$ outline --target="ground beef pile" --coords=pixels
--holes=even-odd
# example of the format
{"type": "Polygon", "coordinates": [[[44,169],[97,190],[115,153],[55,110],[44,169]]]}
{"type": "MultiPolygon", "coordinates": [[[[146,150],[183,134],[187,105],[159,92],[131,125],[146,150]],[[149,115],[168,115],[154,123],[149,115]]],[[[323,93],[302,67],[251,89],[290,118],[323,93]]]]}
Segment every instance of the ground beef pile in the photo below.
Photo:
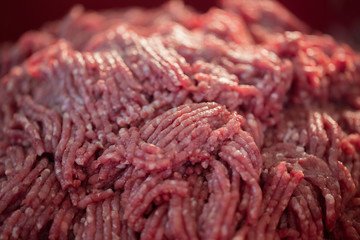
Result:
{"type": "Polygon", "coordinates": [[[174,0],[157,9],[149,10],[134,8],[119,11],[87,12],[76,6],[63,20],[45,25],[41,30],[25,33],[16,44],[0,47],[0,239],[247,239],[360,239],[360,55],[326,35],[315,33],[275,1],[222,0],[221,8],[213,8],[205,13],[198,13],[174,0]]]}

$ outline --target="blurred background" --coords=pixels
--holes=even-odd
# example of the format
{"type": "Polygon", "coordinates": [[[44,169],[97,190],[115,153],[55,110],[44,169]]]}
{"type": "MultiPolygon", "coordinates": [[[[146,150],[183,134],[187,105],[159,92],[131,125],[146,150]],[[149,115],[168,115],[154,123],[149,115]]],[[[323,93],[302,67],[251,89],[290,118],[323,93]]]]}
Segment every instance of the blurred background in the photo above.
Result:
{"type": "MultiPolygon", "coordinates": [[[[134,6],[141,6],[147,8],[157,7],[167,0],[99,0],[40,0],[3,0],[0,4],[0,42],[9,41],[15,41],[25,31],[41,27],[44,22],[58,19],[64,16],[74,4],[81,4],[87,9],[98,10],[112,8],[120,8],[134,6]]],[[[297,16],[311,26],[313,29],[334,35],[338,39],[348,43],[353,46],[360,46],[360,0],[279,0],[297,16]]],[[[199,11],[205,11],[211,7],[216,5],[217,0],[184,0],[185,3],[192,6],[199,11]]]]}

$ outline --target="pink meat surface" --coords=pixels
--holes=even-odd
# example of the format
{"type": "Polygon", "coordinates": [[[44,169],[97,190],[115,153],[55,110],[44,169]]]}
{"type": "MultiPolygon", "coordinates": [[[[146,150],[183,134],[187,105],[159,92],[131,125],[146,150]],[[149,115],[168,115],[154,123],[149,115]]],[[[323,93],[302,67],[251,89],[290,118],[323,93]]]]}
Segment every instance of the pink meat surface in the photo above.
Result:
{"type": "Polygon", "coordinates": [[[331,36],[315,33],[277,2],[268,0],[244,1],[222,0],[219,8],[213,8],[205,13],[199,13],[177,1],[172,1],[157,9],[150,10],[135,8],[97,12],[88,12],[77,6],[62,20],[44,25],[40,30],[26,33],[15,44],[0,46],[0,239],[235,239],[360,239],[360,55],[344,44],[336,42],[331,36]]]}

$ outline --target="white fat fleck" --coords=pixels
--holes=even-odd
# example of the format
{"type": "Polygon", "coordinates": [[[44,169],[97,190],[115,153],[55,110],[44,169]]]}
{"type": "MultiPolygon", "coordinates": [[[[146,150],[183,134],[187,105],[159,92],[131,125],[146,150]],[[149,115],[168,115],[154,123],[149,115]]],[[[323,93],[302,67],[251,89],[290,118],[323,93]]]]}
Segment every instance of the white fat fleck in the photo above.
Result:
{"type": "Polygon", "coordinates": [[[289,32],[285,32],[286,37],[290,40],[295,40],[299,38],[300,38],[300,33],[295,31],[293,32],[287,31],[289,32]]]}
{"type": "Polygon", "coordinates": [[[154,102],[153,100],[153,105],[156,107],[158,107],[160,104],[159,100],[155,100],[154,102]]]}
{"type": "Polygon", "coordinates": [[[133,107],[130,105],[128,107],[128,111],[131,113],[135,112],[133,107]]]}
{"type": "Polygon", "coordinates": [[[88,216],[90,217],[87,217],[85,224],[88,223],[90,223],[94,221],[94,218],[92,216],[88,216]]]}
{"type": "Polygon", "coordinates": [[[152,111],[152,107],[148,105],[147,105],[143,107],[143,110],[146,112],[151,112],[152,111]]]}
{"type": "Polygon", "coordinates": [[[239,150],[235,150],[237,151],[233,152],[233,155],[236,157],[240,157],[241,155],[240,151],[239,150]]]}
{"type": "Polygon", "coordinates": [[[25,214],[29,216],[33,214],[33,212],[34,212],[32,208],[28,208],[25,210],[25,214]]]}
{"type": "Polygon", "coordinates": [[[240,151],[246,158],[248,155],[248,153],[244,150],[246,149],[241,148],[240,151]]]}
{"type": "Polygon", "coordinates": [[[41,223],[37,223],[36,226],[39,231],[42,227],[42,224],[41,223]]]}
{"type": "Polygon", "coordinates": [[[282,141],[287,142],[289,140],[292,134],[291,130],[290,132],[289,130],[284,137],[284,140],[282,141]]]}
{"type": "Polygon", "coordinates": [[[304,71],[308,72],[312,72],[316,70],[316,68],[312,66],[306,66],[302,69],[304,69],[304,71]]]}
{"type": "Polygon", "coordinates": [[[228,228],[226,226],[222,226],[221,229],[222,235],[225,236],[226,236],[228,232],[228,228]]]}
{"type": "Polygon", "coordinates": [[[193,196],[191,199],[191,204],[193,207],[197,206],[197,201],[193,196]]]}
{"type": "Polygon", "coordinates": [[[13,188],[12,191],[13,193],[17,193],[19,191],[19,187],[17,186],[13,188]]]}
{"type": "Polygon", "coordinates": [[[223,77],[222,77],[218,79],[220,83],[229,84],[230,85],[234,85],[235,83],[228,79],[223,77]]]}
{"type": "Polygon", "coordinates": [[[244,240],[244,237],[242,236],[236,236],[231,240],[244,240]]]}
{"type": "Polygon", "coordinates": [[[300,146],[297,146],[296,149],[297,152],[303,152],[304,150],[304,148],[300,146]]]}
{"type": "Polygon", "coordinates": [[[174,71],[170,70],[168,73],[168,76],[172,79],[176,79],[176,75],[174,71]]]}
{"type": "Polygon", "coordinates": [[[315,55],[315,53],[313,49],[309,48],[306,50],[306,53],[309,54],[307,55],[311,57],[315,55]]]}
{"type": "Polygon", "coordinates": [[[208,167],[208,162],[201,162],[201,166],[205,169],[209,168],[208,167]]]}
{"type": "Polygon", "coordinates": [[[280,96],[276,93],[272,93],[274,94],[271,94],[270,98],[277,100],[279,97],[280,96]]]}
{"type": "Polygon", "coordinates": [[[150,163],[148,166],[149,170],[153,170],[156,166],[156,164],[154,163],[150,163]]]}
{"type": "Polygon", "coordinates": [[[255,120],[251,119],[247,119],[249,120],[247,121],[250,126],[255,127],[256,127],[256,123],[255,120]]]}
{"type": "Polygon", "coordinates": [[[12,231],[12,236],[14,239],[18,239],[19,235],[19,227],[14,227],[12,231]]]}
{"type": "MultiPolygon", "coordinates": [[[[73,63],[73,59],[72,58],[68,58],[67,57],[66,62],[68,65],[72,65],[73,63]]],[[[54,64],[58,62],[57,61],[55,62],[54,63],[54,64]]]]}
{"type": "Polygon", "coordinates": [[[119,164],[115,167],[118,169],[123,169],[128,165],[126,164],[119,164]]]}
{"type": "Polygon", "coordinates": [[[335,202],[334,197],[330,194],[326,194],[325,197],[326,202],[329,204],[333,205],[335,202]]]}
{"type": "Polygon", "coordinates": [[[328,69],[332,72],[334,72],[336,70],[336,66],[332,63],[331,62],[328,66],[328,69]]]}
{"type": "Polygon", "coordinates": [[[263,81],[259,81],[256,86],[258,87],[256,88],[263,89],[264,87],[264,82],[263,81]]]}
{"type": "Polygon", "coordinates": [[[306,198],[307,196],[307,201],[309,202],[313,201],[311,200],[313,199],[311,194],[307,194],[306,198]]]}

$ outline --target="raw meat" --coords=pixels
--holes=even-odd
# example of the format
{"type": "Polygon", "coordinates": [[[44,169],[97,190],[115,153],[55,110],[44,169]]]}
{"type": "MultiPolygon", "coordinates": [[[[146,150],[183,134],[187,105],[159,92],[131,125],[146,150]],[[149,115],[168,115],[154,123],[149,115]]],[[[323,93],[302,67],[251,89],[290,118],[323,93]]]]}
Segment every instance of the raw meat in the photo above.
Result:
{"type": "Polygon", "coordinates": [[[24,34],[17,43],[1,46],[0,54],[0,239],[286,239],[360,239],[360,55],[327,35],[316,34],[277,2],[268,0],[241,1],[223,0],[220,8],[213,8],[205,13],[199,13],[177,1],[172,1],[157,9],[148,10],[137,8],[99,12],[88,12],[77,6],[62,20],[45,25],[42,29],[24,34]]]}

